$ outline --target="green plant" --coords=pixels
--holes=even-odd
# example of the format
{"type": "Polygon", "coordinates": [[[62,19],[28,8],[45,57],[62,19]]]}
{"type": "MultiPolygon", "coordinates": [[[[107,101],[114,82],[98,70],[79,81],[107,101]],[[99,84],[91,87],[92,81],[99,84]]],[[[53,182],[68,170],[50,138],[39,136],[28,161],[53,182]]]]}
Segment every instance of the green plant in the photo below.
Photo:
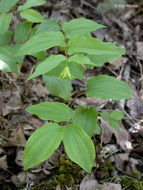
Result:
{"type": "Polygon", "coordinates": [[[128,190],[142,190],[143,188],[143,181],[142,181],[140,173],[136,171],[134,171],[130,174],[132,175],[130,176],[125,175],[121,176],[121,181],[122,187],[127,189],[128,190]]]}
{"type": "MultiPolygon", "coordinates": [[[[18,74],[17,63],[21,66],[25,55],[30,55],[36,58],[39,62],[36,66],[34,73],[30,75],[29,80],[40,75],[43,75],[43,80],[51,93],[68,101],[72,90],[71,80],[76,78],[84,80],[86,97],[94,97],[102,99],[114,99],[112,100],[129,99],[131,96],[131,91],[127,84],[113,77],[109,76],[101,75],[90,78],[86,81],[84,75],[85,75],[86,67],[91,68],[95,66],[101,66],[106,62],[113,60],[117,60],[121,55],[125,54],[125,50],[109,42],[103,42],[91,36],[91,32],[105,27],[85,18],[74,19],[64,23],[57,21],[53,18],[49,19],[45,19],[35,10],[31,9],[31,7],[41,5],[46,1],[42,0],[27,0],[24,5],[12,8],[19,0],[12,1],[10,5],[8,0],[2,0],[0,3],[0,21],[1,27],[0,36],[2,40],[0,45],[0,69],[5,72],[13,72],[18,74]],[[12,15],[17,11],[26,21],[18,23],[14,31],[15,32],[8,30],[12,15]],[[51,55],[47,58],[46,53],[47,50],[55,46],[59,46],[59,53],[51,55]],[[12,36],[15,44],[12,44],[12,36]],[[32,27],[33,23],[37,23],[32,27]]],[[[95,158],[95,148],[91,138],[96,131],[99,131],[97,123],[98,114],[95,108],[87,105],[79,106],[74,110],[64,103],[58,102],[45,102],[31,106],[26,109],[27,112],[37,115],[41,119],[49,122],[34,132],[28,140],[24,152],[24,171],[43,161],[50,157],[62,141],[63,143],[67,154],[69,158],[80,166],[90,174],[95,158]]],[[[112,127],[119,131],[119,124],[117,127],[117,120],[122,119],[122,114],[119,112],[113,112],[107,120],[112,127]]],[[[106,117],[107,113],[102,113],[103,120],[106,117]]]]}

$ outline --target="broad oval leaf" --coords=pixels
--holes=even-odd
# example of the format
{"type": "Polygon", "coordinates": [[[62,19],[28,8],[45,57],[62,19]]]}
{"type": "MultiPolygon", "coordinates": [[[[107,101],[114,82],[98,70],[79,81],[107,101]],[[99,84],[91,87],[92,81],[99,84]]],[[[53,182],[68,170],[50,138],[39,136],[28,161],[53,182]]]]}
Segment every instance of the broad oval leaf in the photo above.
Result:
{"type": "Polygon", "coordinates": [[[109,119],[109,113],[106,111],[102,111],[101,114],[101,118],[105,121],[109,119]]]}
{"type": "Polygon", "coordinates": [[[75,111],[75,117],[72,121],[76,124],[78,124],[91,138],[94,133],[95,133],[97,124],[97,120],[98,114],[96,110],[92,107],[91,107],[87,109],[83,106],[78,107],[75,111]]]}
{"type": "Polygon", "coordinates": [[[110,118],[109,118],[108,122],[110,126],[116,130],[118,133],[120,130],[120,123],[119,125],[118,121],[114,120],[110,118]]]}
{"type": "Polygon", "coordinates": [[[57,20],[54,18],[50,18],[52,19],[48,19],[43,22],[37,27],[36,34],[38,34],[44,32],[51,32],[56,31],[54,32],[59,31],[60,31],[60,28],[58,24],[57,25],[57,20]]]}
{"type": "Polygon", "coordinates": [[[101,126],[97,124],[96,127],[95,134],[100,135],[101,133],[101,126]]]}
{"type": "Polygon", "coordinates": [[[8,14],[4,13],[0,15],[0,35],[2,35],[2,36],[8,31],[9,25],[11,21],[13,15],[10,13],[8,14]]]}
{"type": "MultiPolygon", "coordinates": [[[[47,58],[45,52],[43,51],[41,52],[39,52],[32,55],[34,57],[38,60],[43,61],[47,58]]],[[[40,63],[39,62],[39,64],[40,64],[40,63]]],[[[38,65],[38,64],[37,63],[37,65],[38,65]]]]}
{"type": "Polygon", "coordinates": [[[8,43],[11,39],[13,34],[13,31],[8,30],[3,36],[1,34],[0,37],[0,46],[4,46],[8,44],[8,43]]]}
{"type": "Polygon", "coordinates": [[[6,46],[4,47],[0,47],[0,70],[4,71],[5,72],[15,72],[13,73],[18,74],[18,72],[16,60],[13,56],[12,51],[13,53],[12,49],[14,49],[10,46],[6,46]]]}
{"type": "Polygon", "coordinates": [[[14,41],[17,42],[21,42],[21,43],[25,41],[28,36],[29,31],[31,26],[32,26],[32,23],[26,22],[19,22],[16,26],[15,30],[14,41]]]}
{"type": "Polygon", "coordinates": [[[95,65],[87,56],[81,55],[75,55],[71,56],[68,60],[68,62],[74,62],[81,65],[83,64],[92,66],[96,66],[95,65]]]}
{"type": "Polygon", "coordinates": [[[18,7],[19,12],[21,10],[22,10],[26,9],[37,6],[43,5],[46,1],[44,0],[26,0],[26,1],[23,5],[18,7]]]}
{"type": "Polygon", "coordinates": [[[68,45],[68,54],[71,55],[78,52],[101,56],[104,55],[113,55],[113,54],[117,56],[122,56],[120,55],[125,54],[125,50],[121,48],[118,47],[112,43],[108,42],[103,42],[97,39],[92,37],[78,36],[70,39],[68,45]]]}
{"type": "Polygon", "coordinates": [[[42,32],[42,33],[35,35],[28,40],[16,54],[15,56],[24,55],[32,55],[32,54],[40,52],[46,50],[55,46],[65,46],[65,43],[63,34],[60,32],[42,32]]]}
{"type": "Polygon", "coordinates": [[[112,120],[118,120],[116,121],[123,119],[124,115],[123,112],[118,111],[114,111],[110,114],[110,118],[114,119],[112,120]]]}
{"type": "Polygon", "coordinates": [[[48,123],[43,126],[35,131],[30,137],[27,142],[25,147],[24,154],[24,160],[23,164],[24,166],[24,170],[26,170],[38,164],[43,161],[44,161],[50,157],[58,147],[60,144],[63,137],[63,133],[62,129],[58,124],[52,123],[48,123]]]}
{"type": "Polygon", "coordinates": [[[94,66],[98,66],[99,67],[103,65],[105,63],[110,61],[114,61],[120,58],[120,57],[123,53],[121,51],[121,54],[115,54],[113,51],[113,54],[108,54],[100,56],[101,55],[87,55],[87,56],[90,60],[93,64],[94,62],[94,66]]]}
{"type": "Polygon", "coordinates": [[[101,99],[111,99],[116,100],[127,99],[131,98],[131,91],[127,83],[121,81],[113,77],[104,75],[98,75],[100,76],[93,77],[87,80],[86,86],[87,84],[87,89],[86,93],[88,97],[95,97],[101,99]]]}
{"type": "Polygon", "coordinates": [[[83,66],[78,64],[74,62],[69,62],[68,65],[71,75],[73,79],[81,79],[82,81],[84,73],[84,69],[83,66]]]}
{"type": "Polygon", "coordinates": [[[73,110],[68,107],[68,106],[63,103],[57,102],[42,102],[42,103],[35,105],[29,106],[31,107],[26,108],[26,111],[32,114],[33,114],[37,115],[40,119],[45,120],[50,120],[58,122],[67,121],[69,121],[71,118],[74,112],[73,110]]]}
{"type": "Polygon", "coordinates": [[[64,22],[62,25],[62,29],[65,33],[67,38],[69,38],[79,35],[84,35],[89,33],[90,32],[97,30],[101,28],[104,28],[105,26],[98,24],[95,22],[91,20],[83,18],[78,18],[80,19],[73,19],[67,22],[64,22]]]}
{"type": "Polygon", "coordinates": [[[84,131],[79,125],[73,124],[69,124],[71,125],[64,126],[63,129],[63,141],[66,152],[68,156],[72,161],[76,163],[82,168],[89,173],[90,173],[94,162],[95,156],[95,149],[93,143],[91,139],[84,131]]]}
{"type": "Polygon", "coordinates": [[[20,16],[30,22],[35,22],[35,23],[39,22],[43,22],[44,20],[44,19],[40,14],[40,13],[35,10],[31,9],[25,9],[27,10],[22,10],[24,11],[20,12],[20,16]]]}
{"type": "Polygon", "coordinates": [[[50,93],[56,96],[58,96],[66,100],[68,100],[70,96],[72,89],[71,81],[72,80],[68,79],[61,80],[56,77],[49,77],[45,75],[43,77],[43,81],[45,85],[50,93]]]}
{"type": "Polygon", "coordinates": [[[0,11],[1,13],[5,13],[9,11],[19,0],[1,0],[0,5],[0,11]]]}
{"type": "Polygon", "coordinates": [[[59,54],[57,55],[52,55],[50,56],[42,62],[40,63],[39,64],[36,68],[35,72],[27,79],[29,80],[40,75],[42,75],[50,71],[60,64],[60,63],[65,61],[66,60],[65,56],[59,54]]]}

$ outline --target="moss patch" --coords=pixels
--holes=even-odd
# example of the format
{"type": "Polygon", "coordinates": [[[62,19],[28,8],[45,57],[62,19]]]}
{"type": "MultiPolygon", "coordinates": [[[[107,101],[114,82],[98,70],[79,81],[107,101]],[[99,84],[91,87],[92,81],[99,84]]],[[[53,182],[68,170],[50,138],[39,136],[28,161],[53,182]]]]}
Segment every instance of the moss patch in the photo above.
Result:
{"type": "Polygon", "coordinates": [[[131,175],[135,177],[135,178],[125,175],[121,177],[121,184],[123,188],[126,188],[126,190],[143,190],[143,180],[141,181],[141,176],[139,172],[132,172],[132,174],[131,175]],[[137,177],[138,179],[136,179],[137,177]],[[138,180],[139,178],[140,180],[138,180]]]}
{"type": "Polygon", "coordinates": [[[84,173],[79,166],[70,161],[65,155],[62,155],[60,159],[60,162],[59,167],[58,167],[52,171],[53,175],[48,179],[43,181],[42,182],[37,184],[32,190],[55,190],[57,185],[61,185],[60,186],[63,190],[67,188],[65,187],[72,187],[73,190],[75,186],[75,185],[80,183],[84,176],[84,173]]]}
{"type": "Polygon", "coordinates": [[[110,175],[114,168],[111,162],[110,163],[110,158],[106,159],[104,162],[100,162],[99,164],[99,167],[96,171],[95,173],[96,179],[102,180],[103,179],[108,178],[112,175],[110,175]]]}

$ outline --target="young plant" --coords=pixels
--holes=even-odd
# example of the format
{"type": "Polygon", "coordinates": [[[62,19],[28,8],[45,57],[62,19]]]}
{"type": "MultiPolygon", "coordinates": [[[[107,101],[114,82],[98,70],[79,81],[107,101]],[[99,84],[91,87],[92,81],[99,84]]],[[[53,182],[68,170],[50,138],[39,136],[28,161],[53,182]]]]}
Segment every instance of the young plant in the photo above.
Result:
{"type": "MultiPolygon", "coordinates": [[[[77,79],[84,80],[85,86],[85,93],[87,97],[93,97],[101,99],[114,99],[112,100],[129,99],[131,96],[131,91],[127,84],[111,76],[100,75],[89,78],[86,82],[85,75],[86,67],[91,68],[95,66],[101,66],[106,62],[113,60],[117,60],[121,55],[125,54],[125,50],[117,46],[110,42],[103,42],[91,36],[91,32],[103,28],[103,26],[85,18],[73,19],[67,22],[57,22],[55,18],[45,19],[35,10],[30,7],[42,5],[45,1],[43,0],[28,0],[22,5],[15,10],[27,21],[17,23],[14,33],[8,29],[13,15],[13,11],[9,12],[14,5],[19,1],[17,0],[13,1],[10,5],[8,0],[2,0],[0,4],[0,23],[1,27],[0,36],[2,40],[0,46],[0,69],[5,72],[13,72],[18,74],[17,64],[22,65],[24,56],[29,55],[34,56],[39,62],[36,66],[34,73],[29,76],[28,81],[42,74],[43,80],[48,89],[51,93],[68,101],[72,90],[71,79],[77,79]],[[59,46],[59,53],[46,56],[46,51],[56,46],[59,46]],[[11,40],[13,36],[14,44],[9,43],[11,40]],[[35,27],[31,27],[33,23],[37,23],[35,27]]],[[[62,141],[63,143],[68,157],[86,171],[90,174],[95,158],[95,148],[91,138],[95,132],[99,133],[100,128],[97,124],[98,114],[95,108],[84,105],[78,107],[74,110],[64,103],[58,102],[44,102],[27,108],[26,109],[27,112],[37,115],[41,119],[47,121],[44,125],[35,131],[27,141],[24,152],[24,171],[45,160],[52,155],[59,146],[62,141]]],[[[109,125],[119,131],[120,126],[117,121],[123,118],[122,112],[114,111],[109,116],[107,112],[102,112],[101,116],[104,120],[108,120],[109,125]]]]}

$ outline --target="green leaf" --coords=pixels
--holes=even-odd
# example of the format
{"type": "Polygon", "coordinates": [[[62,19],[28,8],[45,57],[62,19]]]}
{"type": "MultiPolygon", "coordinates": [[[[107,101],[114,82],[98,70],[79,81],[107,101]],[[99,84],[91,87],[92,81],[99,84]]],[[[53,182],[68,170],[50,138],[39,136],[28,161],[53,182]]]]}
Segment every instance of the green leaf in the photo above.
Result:
{"type": "Polygon", "coordinates": [[[9,30],[3,35],[4,36],[0,35],[0,46],[4,46],[8,44],[7,43],[11,40],[13,33],[14,32],[9,30]]]}
{"type": "Polygon", "coordinates": [[[61,80],[55,77],[49,77],[45,75],[44,77],[43,75],[43,81],[45,85],[50,93],[56,96],[58,96],[66,100],[68,100],[70,96],[72,89],[71,81],[72,80],[68,79],[61,80]]]}
{"type": "Polygon", "coordinates": [[[43,0],[27,0],[24,4],[24,5],[18,7],[18,9],[19,11],[33,7],[42,5],[47,1],[43,0]]]}
{"type": "Polygon", "coordinates": [[[123,53],[119,54],[114,54],[114,51],[113,54],[101,55],[103,56],[97,55],[89,55],[87,56],[90,60],[93,64],[94,62],[94,66],[101,66],[105,63],[110,61],[114,61],[118,59],[119,59],[122,54],[123,53]]]}
{"type": "MultiPolygon", "coordinates": [[[[21,48],[22,44],[17,44],[9,46],[11,47],[10,52],[11,50],[12,55],[16,55],[15,54],[18,50],[19,49],[21,48]]],[[[24,56],[20,56],[16,57],[13,58],[15,58],[17,63],[21,66],[22,66],[24,58],[24,56]]]]}
{"type": "Polygon", "coordinates": [[[75,117],[72,121],[76,124],[78,124],[91,138],[92,136],[95,132],[97,123],[97,118],[98,114],[96,110],[92,107],[91,107],[87,109],[83,106],[78,107],[75,111],[75,117]]]}
{"type": "Polygon", "coordinates": [[[1,0],[0,5],[0,11],[1,13],[5,13],[9,11],[12,7],[16,5],[16,3],[20,0],[1,0]]]}
{"type": "Polygon", "coordinates": [[[25,41],[28,36],[29,31],[31,26],[32,26],[32,23],[26,22],[19,22],[16,26],[15,31],[14,40],[17,44],[17,42],[21,42],[21,43],[25,41]]]}
{"type": "MultiPolygon", "coordinates": [[[[68,68],[69,66],[70,73],[73,79],[77,78],[82,80],[83,78],[84,68],[80,65],[73,62],[69,62],[71,63],[68,63],[68,68]]],[[[60,64],[50,71],[44,74],[47,76],[54,76],[58,78],[59,78],[62,71],[63,71],[64,67],[66,64],[65,60],[64,62],[61,62],[60,64]]]]}
{"type": "Polygon", "coordinates": [[[8,31],[9,25],[11,21],[13,15],[11,13],[7,14],[3,13],[5,14],[1,14],[0,17],[0,35],[2,36],[8,31]]]}
{"type": "Polygon", "coordinates": [[[120,130],[120,126],[118,122],[117,121],[110,118],[109,118],[108,122],[110,126],[116,130],[118,133],[120,130]]]}
{"type": "Polygon", "coordinates": [[[56,31],[54,32],[59,31],[60,31],[60,28],[58,24],[57,23],[56,19],[54,18],[50,18],[52,19],[48,19],[41,23],[37,28],[36,34],[38,34],[44,32],[49,32],[56,31]]]}
{"type": "Polygon", "coordinates": [[[74,53],[80,52],[82,53],[86,53],[88,54],[101,56],[104,55],[113,55],[120,56],[125,53],[124,49],[118,47],[112,43],[108,42],[103,42],[97,39],[92,37],[78,36],[70,39],[68,45],[68,54],[71,55],[74,53]]]}
{"type": "Polygon", "coordinates": [[[32,54],[40,52],[46,50],[55,46],[65,46],[65,43],[63,34],[60,32],[45,32],[38,34],[30,38],[22,47],[17,53],[16,56],[23,55],[32,55],[32,54]]]}
{"type": "Polygon", "coordinates": [[[118,111],[114,111],[110,114],[110,118],[114,120],[118,120],[116,121],[123,119],[124,115],[123,112],[118,111]]]}
{"type": "Polygon", "coordinates": [[[86,93],[88,97],[95,97],[101,99],[111,99],[116,100],[127,99],[131,98],[131,91],[127,83],[121,81],[115,78],[110,76],[100,75],[99,76],[93,77],[87,80],[87,89],[86,93]]]}
{"type": "Polygon", "coordinates": [[[50,157],[58,147],[60,144],[63,137],[63,131],[61,127],[57,124],[53,123],[48,123],[43,126],[35,131],[30,137],[27,142],[25,147],[24,154],[24,160],[23,164],[24,166],[24,170],[26,170],[36,165],[50,157]]]}
{"type": "Polygon", "coordinates": [[[11,48],[10,46],[6,46],[4,47],[0,47],[0,70],[1,70],[5,72],[15,72],[13,73],[18,74],[17,64],[16,63],[16,59],[14,58],[13,57],[12,51],[11,50],[10,52],[11,48]]]}
{"type": "Polygon", "coordinates": [[[40,52],[32,54],[32,56],[36,58],[38,60],[44,61],[46,59],[46,55],[44,51],[40,52]]]}
{"type": "Polygon", "coordinates": [[[101,114],[101,118],[106,121],[107,120],[109,119],[109,113],[106,111],[102,111],[101,114]]]}
{"type": "Polygon", "coordinates": [[[100,135],[101,133],[101,126],[97,124],[96,127],[95,134],[100,135]]]}
{"type": "Polygon", "coordinates": [[[87,56],[81,55],[75,55],[71,56],[68,60],[68,62],[74,62],[81,65],[83,64],[88,65],[95,66],[95,65],[87,56]]]}
{"type": "Polygon", "coordinates": [[[72,161],[76,163],[82,168],[89,173],[90,173],[94,162],[95,156],[95,149],[93,143],[91,139],[84,131],[80,126],[75,124],[71,124],[63,127],[63,141],[66,152],[68,156],[72,161]]]}
{"type": "Polygon", "coordinates": [[[35,22],[33,23],[42,22],[44,21],[44,19],[40,14],[40,13],[35,10],[29,9],[25,9],[27,10],[22,10],[24,11],[20,12],[20,16],[30,22],[35,22]]]}
{"type": "Polygon", "coordinates": [[[73,114],[73,110],[71,109],[66,105],[62,103],[58,102],[44,102],[42,103],[28,107],[27,109],[26,107],[26,111],[32,114],[33,114],[37,115],[40,119],[45,120],[50,120],[58,122],[67,121],[69,121],[71,118],[73,114]]]}
{"type": "Polygon", "coordinates": [[[65,61],[66,60],[65,56],[59,54],[57,55],[52,55],[47,58],[47,59],[40,63],[39,64],[36,68],[35,72],[27,79],[29,80],[36,77],[40,75],[42,75],[53,69],[60,64],[60,63],[65,61]]]}
{"type": "Polygon", "coordinates": [[[82,81],[83,77],[84,69],[81,65],[77,64],[74,62],[69,62],[68,65],[71,75],[73,79],[81,79],[82,81]]]}
{"type": "Polygon", "coordinates": [[[54,77],[52,76],[59,78],[62,71],[63,71],[65,64],[66,66],[66,61],[61,62],[60,64],[50,71],[44,74],[45,75],[50,77],[54,77]]]}
{"type": "Polygon", "coordinates": [[[31,31],[29,35],[29,39],[33,37],[36,33],[36,32],[38,25],[37,25],[33,28],[31,28],[31,31]]]}
{"type": "Polygon", "coordinates": [[[64,22],[62,25],[62,29],[65,33],[67,38],[69,38],[79,35],[79,34],[82,35],[88,34],[90,32],[97,30],[101,28],[104,28],[105,26],[98,24],[95,22],[94,21],[83,18],[78,18],[80,19],[73,19],[68,22],[64,22]]]}

